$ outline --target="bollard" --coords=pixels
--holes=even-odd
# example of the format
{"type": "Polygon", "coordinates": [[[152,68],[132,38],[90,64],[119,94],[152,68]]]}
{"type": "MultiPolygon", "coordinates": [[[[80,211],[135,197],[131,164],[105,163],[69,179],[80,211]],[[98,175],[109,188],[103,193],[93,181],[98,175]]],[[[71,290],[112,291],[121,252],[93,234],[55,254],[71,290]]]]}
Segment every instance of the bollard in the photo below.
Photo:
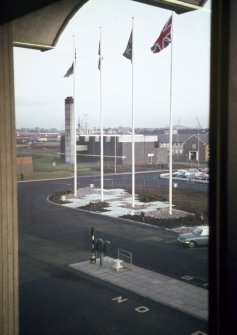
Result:
{"type": "Polygon", "coordinates": [[[104,242],[103,250],[105,255],[107,255],[109,250],[110,241],[107,240],[105,241],[104,242]]]}
{"type": "Polygon", "coordinates": [[[97,249],[100,253],[100,266],[103,266],[103,263],[104,255],[108,253],[108,246],[110,243],[110,241],[104,241],[103,239],[99,238],[97,239],[96,240],[96,251],[97,249]]]}
{"type": "Polygon", "coordinates": [[[104,242],[103,239],[99,238],[97,239],[96,240],[96,251],[97,249],[100,253],[100,266],[104,265],[103,264],[103,256],[104,258],[103,250],[103,246],[104,242]]]}
{"type": "Polygon", "coordinates": [[[204,224],[204,213],[202,211],[201,220],[203,226],[204,224]]]}
{"type": "Polygon", "coordinates": [[[96,263],[96,259],[95,244],[95,240],[94,229],[92,226],[91,231],[92,247],[92,253],[90,259],[90,263],[94,264],[96,263]]]}
{"type": "Polygon", "coordinates": [[[103,262],[104,254],[102,250],[100,253],[100,266],[103,266],[103,262]]]}
{"type": "Polygon", "coordinates": [[[110,241],[105,240],[107,241],[102,240],[101,250],[102,249],[100,256],[100,266],[104,265],[103,264],[104,255],[106,254],[107,256],[108,252],[108,247],[110,243],[110,241]]]}

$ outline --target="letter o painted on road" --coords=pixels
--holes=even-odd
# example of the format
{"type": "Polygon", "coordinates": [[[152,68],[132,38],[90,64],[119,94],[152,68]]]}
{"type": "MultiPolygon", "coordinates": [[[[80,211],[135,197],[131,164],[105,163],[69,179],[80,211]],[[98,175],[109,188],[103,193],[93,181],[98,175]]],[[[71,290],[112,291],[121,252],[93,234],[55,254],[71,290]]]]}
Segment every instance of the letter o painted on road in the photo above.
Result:
{"type": "Polygon", "coordinates": [[[149,311],[149,308],[148,308],[144,306],[140,306],[136,308],[135,307],[135,311],[139,312],[140,313],[144,313],[149,311]]]}

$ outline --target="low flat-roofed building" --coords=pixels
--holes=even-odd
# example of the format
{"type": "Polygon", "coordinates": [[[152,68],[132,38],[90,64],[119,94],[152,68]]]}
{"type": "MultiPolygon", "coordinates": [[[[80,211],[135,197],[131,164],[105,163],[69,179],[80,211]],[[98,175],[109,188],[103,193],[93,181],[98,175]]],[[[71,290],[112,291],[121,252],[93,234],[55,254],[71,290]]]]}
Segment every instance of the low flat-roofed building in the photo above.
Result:
{"type": "MultiPolygon", "coordinates": [[[[159,147],[158,136],[146,136],[138,134],[134,136],[135,150],[135,165],[153,164],[157,164],[164,165],[168,163],[168,154],[167,150],[159,147]]],[[[103,136],[104,143],[104,162],[114,162],[116,159],[116,164],[121,165],[131,165],[132,161],[132,135],[111,134],[103,136]]],[[[81,135],[77,144],[77,148],[80,159],[80,161],[98,161],[100,157],[100,135],[96,134],[97,135],[81,135]]]]}

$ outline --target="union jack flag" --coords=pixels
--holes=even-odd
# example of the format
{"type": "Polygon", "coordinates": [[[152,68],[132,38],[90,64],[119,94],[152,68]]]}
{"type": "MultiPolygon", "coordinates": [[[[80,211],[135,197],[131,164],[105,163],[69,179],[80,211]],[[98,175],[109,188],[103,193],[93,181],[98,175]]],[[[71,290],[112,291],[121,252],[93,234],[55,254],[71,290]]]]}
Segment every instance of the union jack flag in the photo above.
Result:
{"type": "Polygon", "coordinates": [[[157,53],[159,52],[169,45],[170,42],[171,44],[171,36],[172,20],[172,16],[171,16],[165,25],[161,32],[159,36],[151,48],[151,50],[153,53],[157,53]]]}

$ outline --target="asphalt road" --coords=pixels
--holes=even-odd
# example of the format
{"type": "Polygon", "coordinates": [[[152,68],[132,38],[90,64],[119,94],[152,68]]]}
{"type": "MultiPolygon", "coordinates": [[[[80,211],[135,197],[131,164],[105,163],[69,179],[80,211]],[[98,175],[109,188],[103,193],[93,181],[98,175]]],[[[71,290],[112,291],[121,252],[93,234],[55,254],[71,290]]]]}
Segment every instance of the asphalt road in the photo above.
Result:
{"type": "MultiPolygon", "coordinates": [[[[136,172],[135,179],[136,187],[150,186],[160,188],[169,188],[169,180],[164,178],[160,178],[160,174],[165,172],[161,170],[159,171],[136,172]]],[[[131,186],[131,173],[122,173],[118,174],[104,174],[104,182],[105,188],[116,187],[127,187],[131,186]]],[[[208,183],[192,182],[185,178],[181,178],[175,179],[174,177],[173,182],[176,183],[178,188],[185,189],[193,189],[203,191],[208,191],[208,183]]],[[[100,188],[100,176],[90,176],[88,177],[84,177],[78,178],[78,182],[81,182],[83,186],[87,186],[91,183],[93,183],[100,188]]]]}
{"type": "MultiPolygon", "coordinates": [[[[193,284],[202,286],[207,284],[208,280],[207,248],[187,249],[177,245],[175,233],[159,228],[142,225],[128,221],[111,218],[58,206],[47,201],[47,197],[53,192],[69,188],[73,180],[66,179],[53,181],[25,182],[18,184],[19,214],[19,244],[20,266],[20,323],[21,335],[36,334],[97,334],[177,334],[177,329],[183,329],[179,334],[190,334],[200,331],[207,332],[207,324],[174,310],[152,302],[140,296],[92,279],[76,275],[68,268],[69,264],[89,259],[91,250],[90,231],[92,225],[95,229],[97,237],[110,240],[111,244],[109,255],[116,258],[118,247],[132,252],[134,264],[180,279],[190,276],[193,284]],[[118,296],[126,296],[127,302],[120,305],[112,299],[118,296]],[[145,306],[149,307],[149,313],[140,313],[135,310],[140,306],[145,306]]],[[[84,183],[92,182],[92,178],[80,180],[81,187],[84,183]]]]}

